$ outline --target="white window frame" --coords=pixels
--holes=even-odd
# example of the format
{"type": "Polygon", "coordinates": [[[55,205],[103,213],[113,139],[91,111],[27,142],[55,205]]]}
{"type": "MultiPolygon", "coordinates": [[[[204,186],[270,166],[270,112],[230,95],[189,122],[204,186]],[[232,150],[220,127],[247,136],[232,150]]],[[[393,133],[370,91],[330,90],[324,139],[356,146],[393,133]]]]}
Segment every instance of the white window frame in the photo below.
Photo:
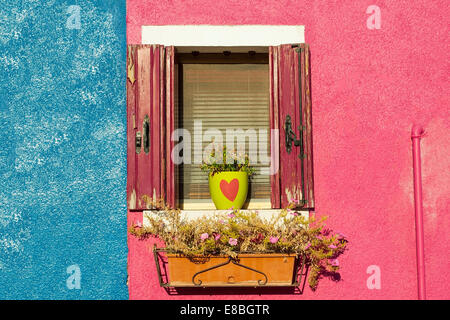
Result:
{"type": "MultiPolygon", "coordinates": [[[[166,46],[175,46],[178,52],[190,52],[194,51],[205,52],[221,52],[232,49],[233,52],[247,52],[251,50],[258,52],[268,52],[268,47],[284,44],[297,43],[305,43],[304,29],[306,28],[302,25],[159,25],[157,26],[142,26],[141,33],[142,44],[158,44],[166,46]]],[[[189,213],[187,217],[192,218],[218,211],[215,208],[212,202],[206,203],[198,201],[194,203],[185,204],[182,213],[189,213]]],[[[271,205],[265,201],[258,201],[258,199],[249,199],[248,210],[257,210],[261,213],[272,215],[280,211],[280,209],[267,209],[271,205]]],[[[146,215],[153,211],[144,211],[144,223],[145,225],[146,215]]],[[[305,217],[309,217],[309,211],[301,211],[305,217]]]]}

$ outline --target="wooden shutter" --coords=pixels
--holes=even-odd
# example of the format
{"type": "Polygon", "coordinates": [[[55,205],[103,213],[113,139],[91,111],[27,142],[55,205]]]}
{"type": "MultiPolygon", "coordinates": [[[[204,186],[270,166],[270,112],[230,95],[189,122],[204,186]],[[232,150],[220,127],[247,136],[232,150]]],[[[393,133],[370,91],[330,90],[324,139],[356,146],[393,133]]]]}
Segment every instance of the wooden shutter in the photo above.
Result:
{"type": "Polygon", "coordinates": [[[173,107],[172,89],[173,81],[170,77],[173,64],[173,47],[165,48],[159,45],[127,45],[127,168],[128,172],[127,187],[127,201],[129,210],[139,210],[150,209],[157,200],[166,198],[168,184],[170,188],[173,183],[167,183],[167,174],[172,174],[172,161],[166,161],[166,148],[171,146],[166,137],[173,126],[173,118],[171,111],[173,107]]]}
{"type": "Polygon", "coordinates": [[[298,45],[282,45],[270,48],[269,53],[271,80],[271,101],[270,105],[271,125],[272,129],[280,128],[279,137],[279,160],[280,164],[279,173],[272,176],[271,182],[273,195],[272,199],[272,207],[285,207],[291,202],[298,200],[300,208],[314,208],[312,133],[310,77],[310,55],[309,46],[305,44],[298,45]]]}

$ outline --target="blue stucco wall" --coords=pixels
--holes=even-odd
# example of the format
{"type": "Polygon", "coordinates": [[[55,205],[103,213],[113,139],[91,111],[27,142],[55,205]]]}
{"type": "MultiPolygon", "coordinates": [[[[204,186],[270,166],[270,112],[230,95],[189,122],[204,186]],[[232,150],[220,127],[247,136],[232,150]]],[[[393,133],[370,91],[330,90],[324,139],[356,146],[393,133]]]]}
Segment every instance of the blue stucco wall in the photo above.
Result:
{"type": "Polygon", "coordinates": [[[0,299],[127,299],[126,186],[126,94],[125,90],[126,22],[126,0],[16,1],[2,1],[0,8],[0,270],[0,299]],[[81,272],[80,288],[71,288],[67,281],[73,275],[67,272],[67,267],[77,265],[81,272]],[[72,4],[80,7],[79,19],[68,9],[72,4]]]}

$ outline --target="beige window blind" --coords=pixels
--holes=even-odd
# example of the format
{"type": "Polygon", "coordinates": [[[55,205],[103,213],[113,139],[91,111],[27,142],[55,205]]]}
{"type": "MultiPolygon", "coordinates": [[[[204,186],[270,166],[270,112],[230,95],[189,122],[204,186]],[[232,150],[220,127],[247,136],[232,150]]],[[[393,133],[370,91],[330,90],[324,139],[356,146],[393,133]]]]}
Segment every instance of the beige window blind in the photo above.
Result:
{"type": "MultiPolygon", "coordinates": [[[[209,129],[217,129],[221,131],[223,136],[223,145],[226,145],[226,129],[242,129],[244,133],[249,129],[253,129],[256,134],[257,144],[256,152],[258,154],[261,143],[265,145],[264,155],[269,156],[270,149],[269,136],[270,132],[269,119],[269,72],[267,64],[182,64],[181,71],[182,79],[178,110],[176,117],[179,126],[190,131],[192,140],[191,159],[194,159],[194,140],[200,138],[194,135],[194,121],[202,121],[202,135],[209,129]],[[260,134],[260,129],[265,129],[265,134],[260,134]]],[[[211,203],[208,185],[208,175],[200,170],[199,164],[180,164],[178,175],[179,201],[181,205],[188,203],[211,203]]],[[[259,161],[253,164],[256,170],[255,175],[250,179],[249,194],[251,201],[270,203],[270,176],[259,173],[262,167],[269,167],[269,163],[263,164],[259,161]]],[[[245,152],[251,157],[258,157],[249,145],[249,138],[245,137],[245,152]]],[[[202,152],[211,141],[206,139],[202,145],[202,152]]]]}

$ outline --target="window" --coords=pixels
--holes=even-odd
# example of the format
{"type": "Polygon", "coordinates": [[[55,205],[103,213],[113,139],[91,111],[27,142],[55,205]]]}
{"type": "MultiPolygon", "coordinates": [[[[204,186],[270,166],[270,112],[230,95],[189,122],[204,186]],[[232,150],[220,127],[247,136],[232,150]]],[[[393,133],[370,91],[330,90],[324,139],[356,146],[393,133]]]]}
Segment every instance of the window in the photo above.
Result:
{"type": "MultiPolygon", "coordinates": [[[[258,159],[258,152],[264,152],[264,155],[270,154],[269,141],[270,126],[269,119],[269,71],[266,53],[266,63],[219,63],[179,63],[179,106],[174,106],[178,113],[178,126],[185,129],[191,133],[191,160],[194,152],[202,153],[211,141],[203,139],[205,133],[220,130],[222,137],[214,142],[226,145],[226,135],[227,129],[235,135],[233,146],[237,149],[237,141],[246,141],[242,151],[250,155],[250,159],[255,159],[253,166],[256,170],[255,174],[251,179],[247,207],[252,208],[270,208],[270,175],[261,173],[261,169],[265,167],[267,171],[271,163],[261,163],[258,159]],[[194,131],[195,124],[202,129],[200,134],[194,131]],[[197,146],[201,150],[193,150],[197,146]],[[192,141],[202,141],[196,144],[192,141]]],[[[207,173],[201,171],[198,163],[185,163],[179,166],[179,173],[177,181],[179,189],[178,196],[179,202],[182,208],[214,208],[209,193],[207,173]]],[[[219,60],[224,54],[216,54],[219,60]]]]}
{"type": "MultiPolygon", "coordinates": [[[[248,129],[255,129],[258,142],[266,142],[266,155],[270,155],[270,163],[256,163],[257,169],[265,169],[271,174],[258,174],[250,181],[249,208],[280,208],[295,200],[304,209],[314,208],[312,157],[312,139],[309,46],[302,44],[271,46],[258,53],[227,53],[224,59],[224,53],[177,54],[174,46],[165,47],[160,45],[128,45],[127,64],[128,70],[127,93],[128,123],[128,173],[127,196],[129,210],[144,210],[152,207],[156,199],[163,198],[169,205],[203,209],[213,208],[209,196],[206,174],[198,170],[199,163],[183,163],[177,167],[172,158],[175,145],[181,141],[192,146],[192,153],[196,152],[195,140],[204,135],[206,130],[214,128],[223,132],[228,128],[241,128],[247,139],[245,151],[252,156],[248,129]],[[178,127],[191,133],[190,139],[174,139],[173,134],[178,127]],[[200,121],[202,126],[201,134],[195,132],[196,121],[200,121]]],[[[211,143],[211,139],[203,139],[200,149],[211,143]]]]}

